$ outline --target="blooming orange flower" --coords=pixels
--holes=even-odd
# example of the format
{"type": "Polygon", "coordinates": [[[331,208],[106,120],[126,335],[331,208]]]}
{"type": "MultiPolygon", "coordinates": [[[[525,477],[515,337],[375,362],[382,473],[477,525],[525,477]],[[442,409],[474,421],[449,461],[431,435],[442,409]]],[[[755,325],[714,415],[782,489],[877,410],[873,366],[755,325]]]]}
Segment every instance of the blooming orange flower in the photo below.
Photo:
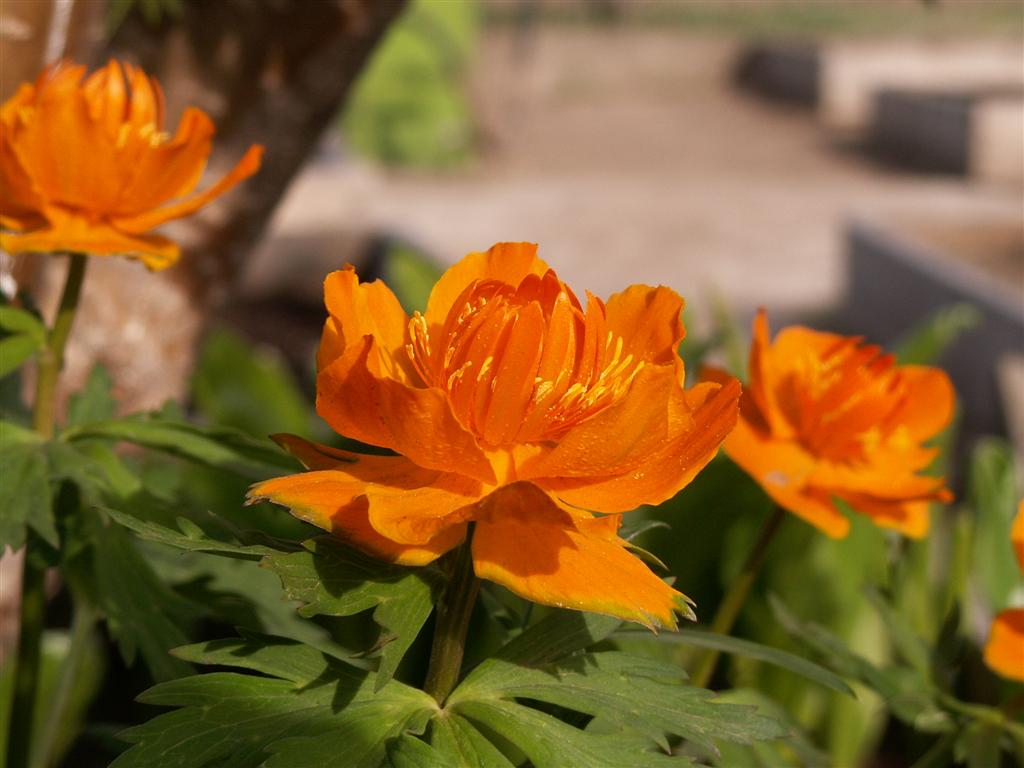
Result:
{"type": "MultiPolygon", "coordinates": [[[[984,650],[984,658],[987,665],[1002,676],[1024,682],[1024,608],[1002,610],[994,620],[988,641],[984,650]]],[[[1011,531],[1011,542],[1020,568],[1024,572],[1024,500],[1021,500],[1011,531]]]]}
{"type": "MultiPolygon", "coordinates": [[[[956,397],[946,374],[937,368],[896,365],[892,356],[858,338],[818,332],[801,327],[788,327],[771,343],[766,315],[762,310],[756,318],[749,362],[750,382],[743,395],[739,423],[723,445],[727,454],[752,476],[777,503],[836,539],[849,533],[849,521],[836,504],[837,498],[878,525],[915,537],[923,536],[929,527],[928,502],[951,498],[942,478],[918,475],[933,459],[937,451],[921,445],[950,423],[956,397]]],[[[724,374],[708,370],[710,380],[724,374]]]]}
{"type": "Polygon", "coordinates": [[[163,96],[159,85],[138,68],[111,60],[106,67],[83,79],[85,68],[64,63],[45,71],[34,84],[24,84],[0,109],[0,227],[0,247],[11,253],[67,251],[94,254],[123,254],[141,259],[150,269],[163,269],[179,258],[179,246],[166,238],[146,233],[167,221],[189,215],[258,170],[263,147],[252,146],[232,171],[205,191],[189,197],[200,179],[210,152],[214,126],[206,114],[192,107],[186,110],[174,137],[163,132],[163,96]]]}
{"type": "Polygon", "coordinates": [[[669,288],[635,285],[603,302],[587,293],[586,307],[536,254],[536,245],[504,243],[468,256],[446,272],[434,287],[425,312],[408,317],[383,282],[360,283],[352,267],[330,274],[324,283],[328,315],[318,355],[317,411],[337,433],[398,452],[398,456],[358,456],[282,435],[277,439],[312,471],[256,484],[249,498],[268,499],[288,507],[298,517],[334,533],[367,552],[402,564],[426,564],[465,540],[472,522],[472,554],[476,573],[528,599],[545,604],[601,612],[653,626],[675,626],[674,610],[692,616],[683,596],[652,573],[617,535],[621,512],[669,499],[710,460],[736,420],[740,387],[735,380],[683,389],[683,366],[676,349],[684,334],[681,298],[669,288]]]}

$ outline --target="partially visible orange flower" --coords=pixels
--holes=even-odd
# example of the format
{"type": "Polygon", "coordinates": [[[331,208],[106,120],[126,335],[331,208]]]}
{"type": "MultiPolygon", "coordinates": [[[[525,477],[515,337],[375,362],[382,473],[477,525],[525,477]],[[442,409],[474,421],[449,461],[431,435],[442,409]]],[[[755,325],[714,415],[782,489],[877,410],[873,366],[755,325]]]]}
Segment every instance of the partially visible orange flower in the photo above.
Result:
{"type": "Polygon", "coordinates": [[[205,168],[215,128],[207,115],[196,108],[187,108],[173,137],[163,132],[163,96],[159,85],[139,68],[113,61],[83,80],[86,68],[63,63],[44,72],[34,84],[24,84],[0,109],[0,226],[0,246],[9,253],[66,251],[98,255],[123,254],[142,260],[150,269],[163,269],[179,259],[179,247],[174,242],[148,231],[168,221],[189,215],[258,170],[263,147],[252,146],[234,169],[206,190],[190,197],[205,168]]]}
{"type": "MultiPolygon", "coordinates": [[[[790,326],[770,342],[767,318],[762,310],[756,318],[749,362],[750,382],[743,395],[739,422],[724,444],[725,451],[779,504],[829,535],[840,539],[848,533],[850,521],[839,509],[836,498],[882,527],[892,528],[912,537],[922,537],[929,528],[928,502],[951,500],[943,479],[918,474],[931,463],[938,450],[922,445],[948,425],[954,410],[955,394],[947,375],[937,368],[895,365],[894,358],[860,339],[790,326]]],[[[708,371],[708,379],[723,375],[719,372],[708,371]]]]}
{"type": "Polygon", "coordinates": [[[318,355],[317,411],[338,433],[398,452],[398,456],[365,456],[334,450],[289,435],[276,438],[312,471],[256,484],[249,495],[288,506],[294,514],[381,558],[412,565],[428,563],[464,541],[472,525],[472,554],[476,573],[538,603],[605,613],[652,626],[675,626],[675,610],[692,616],[684,598],[633,556],[617,533],[621,513],[671,498],[705,466],[736,421],[740,388],[735,380],[683,389],[683,366],[676,349],[684,334],[681,298],[669,288],[634,285],[604,302],[588,294],[586,307],[537,255],[535,244],[506,243],[469,255],[445,273],[433,289],[425,312],[408,317],[383,282],[360,283],[352,267],[330,274],[324,284],[328,315],[318,355]]]}
{"type": "MultiPolygon", "coordinates": [[[[994,620],[988,641],[984,650],[984,660],[988,666],[1002,676],[1024,682],[1024,608],[1002,610],[994,620]]],[[[1010,538],[1020,568],[1024,573],[1024,500],[1021,500],[1012,528],[1010,538]]]]}

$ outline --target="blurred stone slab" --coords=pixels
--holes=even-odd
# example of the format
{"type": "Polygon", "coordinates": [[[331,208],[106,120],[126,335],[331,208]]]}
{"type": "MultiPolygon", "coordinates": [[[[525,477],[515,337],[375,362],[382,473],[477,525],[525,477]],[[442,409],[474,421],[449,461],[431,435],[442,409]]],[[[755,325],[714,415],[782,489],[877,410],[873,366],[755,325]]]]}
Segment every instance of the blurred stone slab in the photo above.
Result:
{"type": "Polygon", "coordinates": [[[950,374],[963,404],[963,435],[968,439],[984,434],[1004,434],[1008,431],[1007,412],[996,372],[1003,359],[1024,353],[1024,230],[1019,219],[1000,222],[940,223],[929,230],[926,226],[886,223],[860,219],[850,224],[847,234],[847,295],[844,312],[844,326],[883,343],[891,343],[939,309],[963,302],[973,305],[981,315],[980,325],[956,339],[939,362],[950,374]],[[986,241],[983,233],[999,231],[986,241]]]}
{"type": "Polygon", "coordinates": [[[1004,183],[1024,183],[1024,89],[1006,89],[941,92],[896,89],[884,89],[876,95],[874,112],[869,132],[869,142],[874,152],[884,159],[899,165],[923,171],[969,175],[981,180],[1004,183]]]}
{"type": "Polygon", "coordinates": [[[816,44],[773,42],[753,43],[741,51],[735,70],[735,79],[740,86],[767,97],[802,106],[816,107],[820,98],[821,49],[816,44]]]}
{"type": "Polygon", "coordinates": [[[857,138],[864,136],[872,124],[876,92],[895,89],[944,92],[1024,89],[1024,50],[1020,41],[918,41],[903,40],[890,42],[868,41],[845,41],[829,44],[822,54],[819,115],[825,127],[842,136],[857,138]]]}

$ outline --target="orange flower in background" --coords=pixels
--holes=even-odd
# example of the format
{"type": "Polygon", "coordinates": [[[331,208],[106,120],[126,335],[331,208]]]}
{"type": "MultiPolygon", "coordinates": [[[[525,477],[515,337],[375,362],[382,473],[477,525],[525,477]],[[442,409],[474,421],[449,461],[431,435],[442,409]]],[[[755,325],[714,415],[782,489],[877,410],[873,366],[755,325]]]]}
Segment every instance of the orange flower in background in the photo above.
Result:
{"type": "Polygon", "coordinates": [[[330,274],[324,283],[328,315],[318,355],[317,411],[337,433],[398,452],[399,456],[366,456],[335,450],[288,435],[276,438],[312,471],[256,484],[249,499],[268,499],[374,555],[403,564],[426,564],[464,541],[472,524],[472,554],[476,573],[538,603],[606,613],[652,626],[675,626],[675,610],[692,617],[685,598],[650,571],[617,535],[621,512],[670,499],[708,463],[736,420],[740,388],[735,379],[683,389],[683,366],[676,349],[684,334],[681,298],[668,288],[635,285],[603,302],[587,293],[586,307],[537,255],[535,245],[506,243],[468,256],[447,271],[433,288],[426,311],[409,317],[383,282],[361,283],[351,267],[330,274]]]}
{"type": "MultiPolygon", "coordinates": [[[[984,649],[984,660],[988,666],[1002,676],[1024,682],[1024,608],[1002,610],[994,620],[988,641],[984,649]]],[[[1022,500],[1012,527],[1010,539],[1020,568],[1024,573],[1024,500],[1022,500]]]]}
{"type": "Polygon", "coordinates": [[[194,212],[258,170],[263,147],[252,146],[232,172],[204,191],[189,197],[199,182],[211,150],[214,127],[207,115],[194,107],[186,110],[174,136],[163,133],[163,97],[159,85],[138,68],[111,60],[106,67],[83,79],[85,68],[64,63],[45,71],[34,84],[24,84],[0,109],[0,227],[0,246],[9,253],[66,251],[99,255],[122,254],[141,259],[150,269],[163,269],[179,259],[179,247],[167,238],[147,233],[155,227],[194,212]]]}
{"type": "MultiPolygon", "coordinates": [[[[922,537],[929,528],[928,502],[951,500],[943,479],[917,474],[931,463],[938,450],[921,445],[948,425],[954,410],[955,394],[947,375],[937,368],[896,365],[893,357],[859,339],[797,327],[786,328],[770,343],[767,318],[763,311],[756,317],[749,363],[750,383],[742,396],[740,421],[723,446],[728,455],[759,483],[776,502],[832,537],[845,537],[851,524],[835,502],[838,498],[856,512],[869,516],[875,524],[915,537],[922,537]]],[[[710,370],[707,377],[715,379],[724,374],[710,370]]]]}

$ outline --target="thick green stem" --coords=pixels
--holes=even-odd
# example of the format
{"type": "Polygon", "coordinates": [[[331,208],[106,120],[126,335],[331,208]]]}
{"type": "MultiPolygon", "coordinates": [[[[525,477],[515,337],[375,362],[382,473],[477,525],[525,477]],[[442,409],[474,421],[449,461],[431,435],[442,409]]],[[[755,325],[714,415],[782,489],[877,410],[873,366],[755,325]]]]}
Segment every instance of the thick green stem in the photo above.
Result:
{"type": "Polygon", "coordinates": [[[437,616],[431,655],[424,689],[442,705],[457,683],[461,669],[468,626],[479,588],[479,581],[473,570],[470,536],[467,541],[449,556],[449,580],[437,608],[437,616]]]}
{"type": "MultiPolygon", "coordinates": [[[[710,626],[712,632],[727,635],[733,627],[746,601],[752,586],[764,562],[769,545],[777,533],[786,515],[785,509],[776,506],[768,519],[764,524],[744,563],[743,567],[732,583],[717,610],[710,626]]],[[[701,655],[692,677],[692,684],[698,687],[706,687],[712,678],[720,653],[716,650],[708,650],[701,655]]]]}
{"type": "MultiPolygon", "coordinates": [[[[44,587],[46,564],[39,551],[43,543],[31,529],[28,533],[24,553],[19,639],[9,722],[7,768],[26,768],[30,763],[33,740],[33,719],[37,694],[46,603],[44,587]]],[[[39,357],[35,400],[33,406],[33,427],[45,439],[52,437],[54,429],[56,387],[63,361],[65,348],[77,307],[87,262],[85,254],[71,254],[64,288],[57,314],[48,336],[46,347],[39,357]]]]}

